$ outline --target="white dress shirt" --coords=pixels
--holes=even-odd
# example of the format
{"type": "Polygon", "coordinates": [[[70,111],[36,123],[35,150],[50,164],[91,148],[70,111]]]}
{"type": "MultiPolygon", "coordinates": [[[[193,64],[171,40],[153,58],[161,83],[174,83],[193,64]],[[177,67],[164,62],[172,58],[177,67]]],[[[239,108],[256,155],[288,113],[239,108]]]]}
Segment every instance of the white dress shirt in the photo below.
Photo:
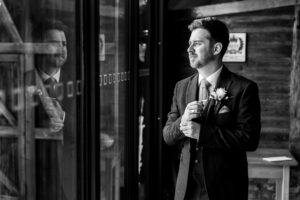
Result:
{"type": "Polygon", "coordinates": [[[61,70],[60,69],[56,72],[58,73],[56,73],[52,76],[51,76],[47,74],[41,70],[39,68],[39,71],[41,78],[43,82],[49,78],[51,77],[55,79],[57,82],[58,83],[60,79],[61,70]]]}
{"type": "MultiPolygon", "coordinates": [[[[223,67],[223,64],[219,69],[205,79],[212,85],[209,88],[210,93],[211,92],[214,91],[219,77],[223,67]]],[[[199,76],[198,82],[200,85],[200,81],[204,78],[200,73],[199,76]]]]}

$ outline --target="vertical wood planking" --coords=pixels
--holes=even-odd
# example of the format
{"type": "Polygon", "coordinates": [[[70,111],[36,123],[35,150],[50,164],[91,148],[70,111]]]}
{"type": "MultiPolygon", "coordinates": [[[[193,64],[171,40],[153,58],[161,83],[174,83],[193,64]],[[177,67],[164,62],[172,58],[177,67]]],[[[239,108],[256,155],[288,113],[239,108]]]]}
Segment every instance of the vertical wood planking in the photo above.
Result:
{"type": "Polygon", "coordinates": [[[225,63],[231,70],[246,77],[255,81],[259,85],[262,113],[262,131],[260,147],[272,147],[283,148],[288,147],[289,134],[290,128],[289,120],[290,116],[289,111],[289,98],[291,61],[293,34],[294,12],[294,7],[287,7],[285,8],[275,9],[246,13],[242,13],[234,15],[219,17],[222,20],[226,22],[231,32],[247,32],[246,63],[225,63]]]}
{"type": "Polygon", "coordinates": [[[300,26],[299,28],[300,19],[299,21],[300,13],[300,6],[296,6],[295,9],[295,20],[293,30],[293,40],[292,63],[291,75],[290,96],[290,136],[292,151],[298,156],[296,157],[300,157],[300,149],[297,144],[297,141],[299,144],[300,138],[300,125],[299,127],[300,119],[300,48],[300,36],[299,32],[300,26]]]}

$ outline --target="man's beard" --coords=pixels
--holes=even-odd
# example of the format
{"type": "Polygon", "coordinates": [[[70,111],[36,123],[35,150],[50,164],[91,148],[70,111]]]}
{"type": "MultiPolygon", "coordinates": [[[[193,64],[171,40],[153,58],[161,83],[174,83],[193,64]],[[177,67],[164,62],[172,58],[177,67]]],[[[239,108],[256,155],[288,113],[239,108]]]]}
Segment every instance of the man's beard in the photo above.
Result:
{"type": "Polygon", "coordinates": [[[190,66],[195,69],[203,67],[202,66],[202,65],[200,61],[199,60],[191,61],[191,59],[188,61],[190,62],[190,66]]]}
{"type": "Polygon", "coordinates": [[[212,55],[208,55],[208,57],[200,59],[198,59],[198,56],[193,56],[189,57],[190,66],[195,69],[199,69],[201,68],[210,62],[214,60],[214,56],[212,55]]]}
{"type": "Polygon", "coordinates": [[[49,57],[46,59],[45,66],[49,66],[53,67],[57,69],[61,68],[65,63],[66,61],[66,57],[61,55],[57,56],[59,55],[51,55],[51,57],[49,57]]]}

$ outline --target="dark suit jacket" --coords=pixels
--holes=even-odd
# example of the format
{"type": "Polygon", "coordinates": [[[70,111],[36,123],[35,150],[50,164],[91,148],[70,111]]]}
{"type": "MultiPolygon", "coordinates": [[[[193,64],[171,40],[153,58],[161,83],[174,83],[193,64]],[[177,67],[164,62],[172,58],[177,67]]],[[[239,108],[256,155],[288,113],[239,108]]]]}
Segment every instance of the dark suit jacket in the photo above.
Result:
{"type": "MultiPolygon", "coordinates": [[[[76,190],[75,186],[76,180],[76,109],[76,82],[67,74],[61,71],[60,84],[60,104],[65,113],[64,128],[57,133],[64,135],[62,140],[50,139],[40,139],[36,140],[36,167],[37,199],[51,200],[54,199],[61,200],[70,199],[74,199],[76,195],[76,190]],[[73,97],[68,97],[68,82],[73,80],[73,97]]],[[[35,97],[37,104],[35,107],[35,128],[49,128],[48,122],[49,118],[44,109],[40,101],[38,96],[35,97]]],[[[27,86],[34,85],[38,86],[38,81],[36,76],[40,75],[34,70],[27,73],[27,86]]],[[[55,133],[49,133],[52,134],[57,134],[55,133]]]]}
{"type": "MultiPolygon", "coordinates": [[[[257,148],[259,140],[261,126],[260,115],[260,104],[257,85],[252,81],[231,72],[224,66],[215,88],[225,88],[227,92],[229,99],[220,102],[210,99],[202,117],[194,120],[201,124],[201,130],[198,144],[202,151],[203,165],[206,189],[210,200],[247,200],[248,190],[248,175],[246,151],[253,151],[257,148]],[[227,113],[218,113],[223,106],[228,106],[227,113]]],[[[182,116],[188,103],[197,100],[198,80],[198,73],[178,82],[175,87],[171,109],[168,115],[168,119],[163,130],[163,134],[165,142],[170,145],[177,145],[181,148],[180,163],[176,184],[175,197],[176,200],[183,200],[186,194],[188,178],[191,171],[191,157],[190,153],[191,139],[184,136],[179,129],[182,116]]]]}

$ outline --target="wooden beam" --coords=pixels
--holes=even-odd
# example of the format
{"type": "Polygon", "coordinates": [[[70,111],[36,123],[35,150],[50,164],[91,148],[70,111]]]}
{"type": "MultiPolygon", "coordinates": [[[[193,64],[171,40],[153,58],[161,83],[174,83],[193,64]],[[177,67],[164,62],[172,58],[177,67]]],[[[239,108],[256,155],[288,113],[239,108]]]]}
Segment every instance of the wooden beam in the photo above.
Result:
{"type": "Polygon", "coordinates": [[[59,44],[47,43],[0,43],[0,54],[34,54],[32,53],[39,54],[56,54],[61,52],[61,47],[59,44]]]}
{"type": "Polygon", "coordinates": [[[282,7],[299,5],[300,4],[300,0],[263,0],[265,1],[259,0],[246,0],[242,1],[217,4],[204,6],[196,7],[192,9],[192,18],[199,18],[203,17],[212,16],[224,15],[241,13],[248,12],[264,10],[282,7]]]}
{"type": "MultiPolygon", "coordinates": [[[[34,183],[30,182],[31,179],[27,177],[28,172],[26,171],[35,169],[36,168],[31,169],[27,169],[26,166],[27,163],[30,163],[31,160],[26,160],[27,148],[30,146],[26,144],[26,139],[27,134],[25,125],[28,120],[28,118],[26,118],[26,114],[24,105],[24,101],[26,105],[27,104],[26,99],[25,89],[20,89],[16,95],[17,105],[21,105],[21,109],[18,109],[17,115],[18,123],[18,130],[20,130],[20,133],[18,135],[18,163],[19,185],[19,194],[26,199],[29,199],[27,194],[31,194],[31,188],[35,186],[34,183]],[[29,182],[29,184],[25,183],[29,182]]],[[[17,64],[17,72],[19,76],[16,87],[20,88],[25,88],[26,86],[25,80],[24,59],[25,55],[19,55],[19,61],[17,64]]]]}
{"type": "Polygon", "coordinates": [[[35,135],[35,139],[50,140],[59,140],[63,142],[63,132],[61,131],[57,132],[53,132],[48,128],[35,128],[34,131],[35,135]]]}
{"type": "MultiPolygon", "coordinates": [[[[58,140],[63,141],[63,134],[62,132],[58,132],[56,133],[52,132],[47,128],[34,128],[34,137],[35,139],[50,140],[58,140]]],[[[1,127],[0,128],[0,138],[8,137],[17,138],[17,137],[20,138],[21,131],[16,127],[3,126],[1,127]]]]}
{"type": "Polygon", "coordinates": [[[18,197],[6,195],[0,195],[0,200],[20,200],[20,198],[18,197]]]}
{"type": "Polygon", "coordinates": [[[17,188],[14,184],[6,175],[5,173],[0,170],[0,183],[4,185],[9,191],[10,192],[18,194],[18,192],[17,188]]]}
{"type": "Polygon", "coordinates": [[[18,62],[19,60],[19,55],[13,54],[7,54],[3,55],[5,54],[0,54],[0,62],[18,62]]]}
{"type": "Polygon", "coordinates": [[[290,97],[290,134],[291,150],[300,160],[300,145],[299,147],[300,139],[300,125],[299,127],[300,121],[300,6],[296,6],[295,11],[295,19],[293,31],[293,37],[292,60],[291,74],[290,97]]]}
{"type": "Polygon", "coordinates": [[[0,0],[0,23],[2,23],[6,29],[8,33],[14,42],[19,42],[19,43],[23,42],[23,41],[12,19],[10,15],[8,10],[7,9],[3,0],[0,0]]]}
{"type": "Polygon", "coordinates": [[[3,137],[17,137],[20,133],[20,131],[16,128],[18,127],[2,126],[0,128],[0,135],[1,139],[3,137]]]}

